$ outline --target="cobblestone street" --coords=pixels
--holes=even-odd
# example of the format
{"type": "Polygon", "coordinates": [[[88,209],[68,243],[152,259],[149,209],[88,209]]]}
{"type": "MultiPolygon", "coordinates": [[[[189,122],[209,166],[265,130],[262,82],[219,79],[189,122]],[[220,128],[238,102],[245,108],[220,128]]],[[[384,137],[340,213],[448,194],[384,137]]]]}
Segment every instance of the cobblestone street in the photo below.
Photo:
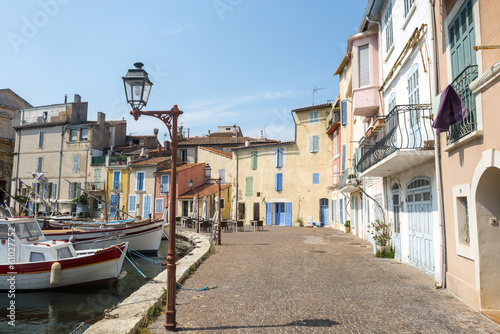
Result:
{"type": "MultiPolygon", "coordinates": [[[[222,238],[223,245],[216,247],[216,253],[207,259],[184,284],[185,288],[201,289],[207,286],[218,286],[208,291],[180,290],[177,296],[177,311],[178,331],[189,333],[405,333],[500,333],[500,326],[468,307],[445,290],[435,289],[433,278],[393,259],[383,259],[375,257],[372,252],[372,245],[351,235],[327,228],[272,227],[266,226],[264,231],[223,233],[222,238]]],[[[164,333],[164,314],[148,327],[153,333],[164,333]]]]}

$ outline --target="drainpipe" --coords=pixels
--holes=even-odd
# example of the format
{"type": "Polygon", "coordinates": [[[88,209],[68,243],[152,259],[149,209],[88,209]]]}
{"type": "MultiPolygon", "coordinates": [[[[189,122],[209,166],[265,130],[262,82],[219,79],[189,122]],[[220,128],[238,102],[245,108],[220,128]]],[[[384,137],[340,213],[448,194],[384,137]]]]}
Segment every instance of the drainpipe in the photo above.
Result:
{"type": "MultiPolygon", "coordinates": [[[[440,136],[436,134],[435,137],[435,153],[436,185],[439,220],[438,224],[441,229],[441,234],[438,234],[438,241],[440,249],[440,258],[439,260],[441,279],[435,283],[436,288],[446,288],[446,240],[445,221],[444,206],[441,165],[440,140],[440,136]]],[[[432,54],[434,67],[432,72],[434,83],[434,96],[437,96],[439,91],[438,65],[437,48],[436,24],[435,9],[435,0],[429,0],[429,4],[431,8],[431,18],[432,40],[433,50],[432,54]]]]}

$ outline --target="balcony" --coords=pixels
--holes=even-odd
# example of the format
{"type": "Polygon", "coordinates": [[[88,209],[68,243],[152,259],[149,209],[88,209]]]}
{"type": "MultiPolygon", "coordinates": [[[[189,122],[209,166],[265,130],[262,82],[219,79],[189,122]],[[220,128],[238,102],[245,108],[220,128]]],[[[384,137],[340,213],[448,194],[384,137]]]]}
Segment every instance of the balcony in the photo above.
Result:
{"type": "Polygon", "coordinates": [[[332,134],[340,125],[340,110],[338,109],[334,109],[330,114],[328,117],[328,121],[326,131],[327,134],[332,134]]]}
{"type": "Polygon", "coordinates": [[[96,192],[103,191],[104,189],[104,183],[102,182],[85,182],[85,190],[91,192],[96,192]]]}
{"type": "Polygon", "coordinates": [[[451,84],[460,96],[464,104],[466,112],[466,117],[462,122],[451,125],[447,135],[447,145],[453,144],[456,141],[477,129],[476,104],[475,96],[469,88],[469,84],[478,77],[477,65],[472,65],[465,68],[455,79],[451,84]]]}
{"type": "Polygon", "coordinates": [[[338,188],[340,192],[346,193],[350,193],[355,192],[359,190],[359,186],[361,183],[361,181],[358,176],[354,169],[350,167],[345,170],[340,177],[339,182],[338,188]]]}
{"type": "Polygon", "coordinates": [[[353,103],[353,114],[356,116],[373,116],[377,114],[380,106],[379,86],[370,86],[353,90],[353,95],[352,99],[353,103]]]}
{"type": "Polygon", "coordinates": [[[112,186],[111,191],[117,193],[122,192],[122,183],[117,181],[113,181],[111,185],[112,186]]]}
{"type": "Polygon", "coordinates": [[[114,156],[110,156],[109,161],[109,166],[121,166],[126,167],[127,165],[127,156],[123,155],[116,156],[112,155],[114,156]]]}
{"type": "Polygon", "coordinates": [[[375,122],[371,130],[365,137],[363,144],[360,148],[360,158],[357,165],[357,169],[361,176],[376,177],[384,177],[397,173],[434,158],[434,133],[431,126],[432,122],[430,118],[432,111],[431,105],[397,105],[386,117],[375,122]]]}

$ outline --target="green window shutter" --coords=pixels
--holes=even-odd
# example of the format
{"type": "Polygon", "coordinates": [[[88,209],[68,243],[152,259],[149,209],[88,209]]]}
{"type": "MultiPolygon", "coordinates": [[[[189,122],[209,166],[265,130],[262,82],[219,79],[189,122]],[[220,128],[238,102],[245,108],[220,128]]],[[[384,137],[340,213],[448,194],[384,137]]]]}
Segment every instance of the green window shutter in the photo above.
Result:
{"type": "Polygon", "coordinates": [[[472,8],[472,0],[467,0],[462,6],[457,14],[448,27],[449,31],[450,54],[452,73],[452,78],[455,79],[468,65],[477,65],[475,52],[472,48],[475,44],[475,32],[472,8]]]}
{"type": "Polygon", "coordinates": [[[258,155],[257,151],[252,151],[251,154],[251,168],[252,170],[256,170],[257,168],[257,155],[258,155]]]}
{"type": "Polygon", "coordinates": [[[252,196],[253,194],[253,177],[247,177],[246,180],[246,196],[252,196]]]}

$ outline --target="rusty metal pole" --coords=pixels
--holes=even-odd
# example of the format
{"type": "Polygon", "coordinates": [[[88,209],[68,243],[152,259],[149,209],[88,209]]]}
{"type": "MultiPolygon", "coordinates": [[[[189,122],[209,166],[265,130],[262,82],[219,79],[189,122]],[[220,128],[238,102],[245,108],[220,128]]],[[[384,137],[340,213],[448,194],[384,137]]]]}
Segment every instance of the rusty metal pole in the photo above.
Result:
{"type": "Polygon", "coordinates": [[[216,178],[216,180],[218,184],[219,202],[218,203],[218,227],[219,231],[218,240],[218,245],[221,245],[221,237],[222,233],[221,226],[221,199],[222,201],[221,194],[221,182],[222,180],[220,176],[217,180],[216,178]]]}

